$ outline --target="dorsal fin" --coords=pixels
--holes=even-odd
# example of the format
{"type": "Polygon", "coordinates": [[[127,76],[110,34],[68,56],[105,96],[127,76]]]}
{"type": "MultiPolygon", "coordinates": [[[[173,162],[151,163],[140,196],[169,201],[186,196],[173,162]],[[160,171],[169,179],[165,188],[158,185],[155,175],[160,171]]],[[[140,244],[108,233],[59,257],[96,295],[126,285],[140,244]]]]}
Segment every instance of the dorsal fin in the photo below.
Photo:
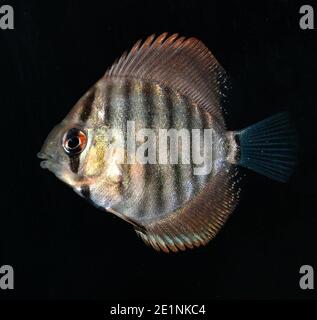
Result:
{"type": "Polygon", "coordinates": [[[199,105],[212,114],[219,124],[224,126],[220,100],[223,93],[221,89],[226,80],[226,76],[225,72],[213,55],[203,43],[195,38],[190,38],[186,39],[175,34],[168,37],[166,32],[156,38],[153,34],[142,43],[140,40],[136,43],[128,54],[124,53],[118,62],[114,63],[110,69],[106,72],[106,76],[128,77],[157,82],[165,86],[170,87],[184,95],[189,97],[199,105]]]}
{"type": "Polygon", "coordinates": [[[240,190],[238,186],[239,179],[237,170],[235,166],[226,163],[225,166],[217,175],[213,176],[204,189],[193,199],[187,203],[184,207],[173,212],[163,219],[145,226],[143,230],[136,228],[136,231],[147,244],[152,246],[156,250],[161,250],[165,252],[173,251],[174,252],[207,244],[215,236],[234,209],[238,201],[240,190]]]}

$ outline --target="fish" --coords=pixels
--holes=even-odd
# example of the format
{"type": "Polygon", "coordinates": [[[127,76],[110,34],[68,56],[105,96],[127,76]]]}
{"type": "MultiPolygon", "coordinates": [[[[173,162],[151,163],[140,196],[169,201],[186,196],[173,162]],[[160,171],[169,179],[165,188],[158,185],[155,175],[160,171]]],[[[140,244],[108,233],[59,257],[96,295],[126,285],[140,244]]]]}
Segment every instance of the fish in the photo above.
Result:
{"type": "Polygon", "coordinates": [[[97,207],[124,220],[131,225],[144,242],[158,251],[177,252],[204,246],[217,235],[239,202],[243,167],[280,182],[286,182],[291,176],[296,164],[296,133],[288,112],[280,112],[240,130],[227,130],[224,117],[224,108],[227,97],[229,76],[208,48],[195,37],[187,38],[174,34],[164,33],[158,36],[151,35],[144,41],[139,40],[129,52],[125,52],[78,101],[64,119],[52,129],[38,154],[43,169],[48,169],[77,193],[97,207]]]}

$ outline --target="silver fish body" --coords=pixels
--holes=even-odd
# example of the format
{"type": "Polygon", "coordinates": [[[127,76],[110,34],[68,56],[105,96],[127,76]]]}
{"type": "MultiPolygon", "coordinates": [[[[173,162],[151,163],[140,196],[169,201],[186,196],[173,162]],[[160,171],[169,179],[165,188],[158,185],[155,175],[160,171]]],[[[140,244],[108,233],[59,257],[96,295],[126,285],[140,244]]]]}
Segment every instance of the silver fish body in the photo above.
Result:
{"type": "MultiPolygon", "coordinates": [[[[187,39],[164,34],[155,39],[152,35],[143,44],[139,42],[112,67],[78,102],[62,122],[50,133],[38,157],[45,159],[41,166],[50,170],[59,178],[74,188],[77,193],[91,201],[96,205],[120,217],[133,225],[136,231],[147,244],[165,252],[183,250],[206,244],[215,236],[237,204],[240,190],[237,168],[239,164],[278,180],[286,180],[294,165],[293,152],[281,153],[276,145],[292,146],[293,132],[284,113],[243,130],[235,132],[226,130],[221,108],[223,93],[222,88],[226,80],[225,72],[207,48],[198,40],[193,38],[187,39]],[[211,159],[209,170],[204,174],[195,174],[196,163],[192,160],[200,149],[191,139],[188,148],[190,159],[183,161],[182,148],[186,143],[177,144],[178,138],[173,142],[178,150],[176,162],[170,162],[172,148],[167,148],[165,159],[158,148],[164,139],[146,140],[144,136],[132,135],[144,130],[159,138],[162,132],[190,133],[197,130],[200,143],[207,140],[203,132],[212,132],[212,140],[208,146],[211,159]],[[147,162],[138,161],[134,149],[143,145],[142,154],[147,162]],[[151,151],[152,161],[148,156],[151,151]]],[[[169,138],[169,147],[173,144],[169,138]]]]}
{"type": "Polygon", "coordinates": [[[214,128],[213,132],[217,132],[217,143],[213,144],[214,165],[210,173],[205,175],[194,175],[193,164],[141,164],[125,164],[119,167],[118,173],[122,178],[120,182],[120,190],[116,201],[112,196],[110,203],[103,193],[101,198],[99,190],[104,181],[91,186],[90,191],[91,200],[102,207],[109,207],[118,212],[125,212],[125,216],[141,224],[152,222],[160,219],[189,201],[199,193],[209,180],[211,175],[217,175],[226,156],[223,142],[226,138],[225,134],[208,113],[192,101],[172,90],[163,87],[158,84],[153,84],[137,80],[128,80],[123,78],[102,80],[101,91],[105,94],[106,104],[105,113],[102,117],[107,125],[106,129],[119,129],[126,133],[128,121],[134,121],[136,132],[144,128],[151,128],[158,135],[158,129],[199,129],[214,128]]]}

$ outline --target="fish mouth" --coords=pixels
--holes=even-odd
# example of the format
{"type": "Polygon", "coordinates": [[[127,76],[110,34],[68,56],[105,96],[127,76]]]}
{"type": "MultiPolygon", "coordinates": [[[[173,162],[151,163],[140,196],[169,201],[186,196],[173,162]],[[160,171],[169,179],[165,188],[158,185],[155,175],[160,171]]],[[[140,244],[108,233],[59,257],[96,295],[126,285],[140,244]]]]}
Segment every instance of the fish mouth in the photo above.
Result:
{"type": "Polygon", "coordinates": [[[51,159],[53,158],[49,155],[48,155],[45,153],[41,151],[37,153],[37,157],[40,159],[51,159]]]}
{"type": "Polygon", "coordinates": [[[40,162],[40,166],[42,169],[46,169],[53,173],[56,177],[68,185],[73,186],[76,182],[77,178],[76,177],[70,170],[54,157],[43,152],[41,150],[37,155],[38,158],[43,160],[40,162]]]}
{"type": "Polygon", "coordinates": [[[43,152],[39,152],[38,154],[37,152],[37,156],[38,158],[44,160],[40,162],[40,164],[41,168],[45,169],[49,169],[49,164],[53,159],[53,157],[43,152]]]}
{"type": "Polygon", "coordinates": [[[65,171],[61,164],[52,156],[41,151],[37,154],[37,156],[38,158],[44,160],[40,162],[40,166],[42,169],[46,169],[50,171],[56,175],[59,179],[63,180],[63,177],[65,173],[65,171]]]}

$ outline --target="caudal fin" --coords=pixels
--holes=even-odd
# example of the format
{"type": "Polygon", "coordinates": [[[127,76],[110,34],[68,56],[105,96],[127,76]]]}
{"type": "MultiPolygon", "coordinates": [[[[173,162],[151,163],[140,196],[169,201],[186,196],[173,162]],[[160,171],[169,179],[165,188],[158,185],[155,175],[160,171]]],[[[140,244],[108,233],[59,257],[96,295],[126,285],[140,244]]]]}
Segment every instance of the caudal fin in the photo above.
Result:
{"type": "Polygon", "coordinates": [[[282,182],[286,182],[292,173],[296,162],[296,150],[297,142],[295,130],[290,123],[289,114],[285,112],[283,112],[263,120],[242,130],[235,132],[239,139],[240,149],[240,158],[238,164],[270,178],[282,182]]]}

